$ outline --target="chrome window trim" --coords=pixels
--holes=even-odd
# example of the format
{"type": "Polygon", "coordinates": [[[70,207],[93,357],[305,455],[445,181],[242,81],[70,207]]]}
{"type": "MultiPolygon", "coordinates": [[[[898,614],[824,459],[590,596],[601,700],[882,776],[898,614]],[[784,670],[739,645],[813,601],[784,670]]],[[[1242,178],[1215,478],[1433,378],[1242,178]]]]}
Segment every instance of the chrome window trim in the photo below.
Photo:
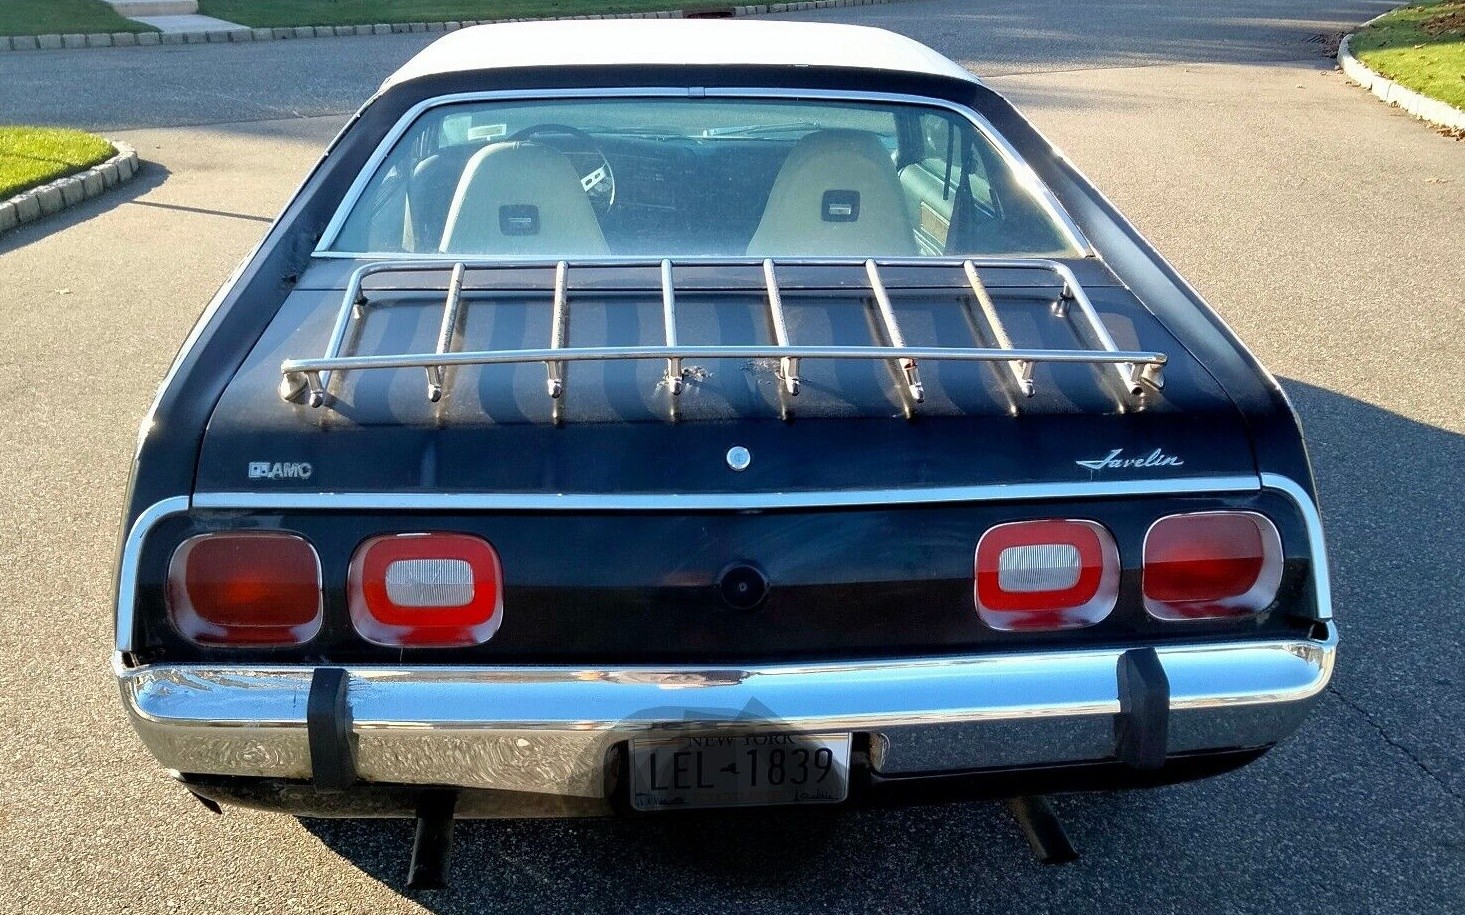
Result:
{"type": "Polygon", "coordinates": [[[198,492],[193,497],[194,508],[238,510],[265,509],[392,510],[567,511],[742,511],[885,506],[1150,495],[1258,492],[1263,488],[1257,476],[1220,476],[1183,479],[1007,484],[889,489],[740,493],[459,493],[369,492],[198,492]]]}
{"type": "MultiPolygon", "coordinates": [[[[962,116],[996,149],[1019,182],[1060,226],[1079,257],[1096,256],[1096,251],[1055,196],[992,123],[974,109],[947,100],[899,93],[857,92],[846,90],[783,89],[762,87],[701,89],[664,87],[588,89],[494,90],[451,94],[426,99],[411,107],[386,133],[352,183],[324,230],[311,257],[330,258],[373,258],[402,256],[402,252],[346,252],[330,250],[349,216],[384,160],[419,116],[434,107],[476,101],[594,98],[734,98],[893,103],[941,108],[962,116]]],[[[418,252],[417,256],[442,257],[440,253],[418,252]]]]}
{"type": "Polygon", "coordinates": [[[154,526],[164,518],[187,511],[190,507],[190,499],[186,496],[174,496],[152,504],[138,515],[123,544],[119,562],[117,585],[114,641],[118,653],[130,651],[134,624],[137,573],[142,542],[154,526]]]}

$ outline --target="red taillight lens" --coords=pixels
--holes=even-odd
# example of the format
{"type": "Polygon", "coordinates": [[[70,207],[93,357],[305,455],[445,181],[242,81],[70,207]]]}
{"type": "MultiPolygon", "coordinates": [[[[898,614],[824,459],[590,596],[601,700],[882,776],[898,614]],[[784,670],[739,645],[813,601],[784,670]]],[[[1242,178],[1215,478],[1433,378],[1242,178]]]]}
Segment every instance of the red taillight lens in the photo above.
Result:
{"type": "Polygon", "coordinates": [[[184,636],[197,643],[215,645],[296,645],[307,641],[319,631],[322,622],[321,567],[313,545],[298,535],[279,532],[231,532],[199,535],[184,542],[175,552],[170,565],[166,599],[173,624],[184,636]]]}
{"type": "Polygon", "coordinates": [[[1119,567],[1117,550],[1110,532],[1097,523],[1079,520],[1041,520],[1001,524],[985,532],[978,545],[975,562],[975,601],[981,619],[994,628],[1004,630],[1055,630],[1089,626],[1102,620],[1112,611],[1118,596],[1119,567]]]}
{"type": "Polygon", "coordinates": [[[443,533],[385,535],[369,539],[357,549],[350,567],[348,586],[351,618],[359,634],[373,643],[392,646],[453,647],[479,644],[490,638],[500,626],[502,603],[502,576],[499,558],[490,543],[470,535],[443,533]]]}
{"type": "Polygon", "coordinates": [[[1149,529],[1144,546],[1144,603],[1149,614],[1164,620],[1202,619],[1258,613],[1273,602],[1281,582],[1282,556],[1280,537],[1270,519],[1251,512],[1207,512],[1170,516],[1160,519],[1149,529]]]}

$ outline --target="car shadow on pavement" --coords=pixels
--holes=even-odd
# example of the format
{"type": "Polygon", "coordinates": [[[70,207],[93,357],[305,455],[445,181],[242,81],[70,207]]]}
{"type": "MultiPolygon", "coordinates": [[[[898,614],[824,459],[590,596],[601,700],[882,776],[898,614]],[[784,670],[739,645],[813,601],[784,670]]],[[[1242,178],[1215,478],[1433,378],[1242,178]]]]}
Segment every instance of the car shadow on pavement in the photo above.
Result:
{"type": "Polygon", "coordinates": [[[154,162],[141,161],[139,170],[133,179],[85,201],[6,232],[0,236],[0,256],[55,234],[106,213],[147,194],[164,184],[172,174],[166,167],[154,162]]]}
{"type": "Polygon", "coordinates": [[[1331,554],[1335,604],[1346,647],[1332,686],[1299,735],[1248,767],[1208,780],[1158,789],[1059,796],[1054,803],[1083,857],[1056,869],[1037,864],[1003,804],[991,802],[867,809],[776,808],[707,814],[653,814],[621,819],[459,821],[448,890],[413,892],[404,886],[414,827],[409,820],[299,820],[305,830],[374,879],[436,913],[499,911],[852,911],[874,907],[895,911],[1105,911],[1100,899],[1120,897],[1145,904],[1128,910],[1165,911],[1200,885],[1220,911],[1258,911],[1296,889],[1296,861],[1277,847],[1323,850],[1308,862],[1309,880],[1335,886],[1334,911],[1367,911],[1368,897],[1351,897],[1367,860],[1371,870],[1414,872],[1420,883],[1386,889],[1404,911],[1446,911],[1429,881],[1449,868],[1449,851],[1429,836],[1465,788],[1465,740],[1456,717],[1465,704],[1465,644],[1437,634],[1456,631],[1465,588],[1458,546],[1465,538],[1465,501],[1459,496],[1459,472],[1465,465],[1465,436],[1305,383],[1283,382],[1302,418],[1315,466],[1331,554]],[[1431,701],[1421,702],[1400,683],[1427,684],[1431,701]],[[1398,820],[1397,809],[1417,811],[1408,822],[1398,820]]]}
{"type": "Polygon", "coordinates": [[[662,907],[672,910],[723,911],[729,898],[764,898],[763,911],[809,911],[804,905],[776,901],[786,890],[793,898],[838,894],[849,900],[871,898],[874,860],[916,859],[936,872],[967,866],[994,866],[997,859],[1032,860],[1021,834],[999,802],[973,802],[940,807],[850,809],[782,808],[648,814],[616,819],[458,821],[448,889],[416,892],[405,887],[413,832],[412,821],[300,820],[305,829],[374,878],[437,913],[496,911],[546,911],[565,906],[567,899],[583,899],[586,911],[639,911],[662,907]],[[958,825],[978,851],[946,841],[958,825]]]}
{"type": "MultiPolygon", "coordinates": [[[[1465,503],[1460,480],[1465,467],[1465,434],[1414,420],[1322,388],[1284,378],[1284,386],[1302,420],[1314,468],[1332,568],[1333,599],[1342,639],[1339,667],[1330,688],[1346,702],[1362,708],[1381,733],[1403,746],[1458,797],[1465,796],[1465,732],[1458,724],[1465,702],[1465,640],[1459,639],[1461,607],[1465,607],[1465,565],[1460,544],[1465,541],[1465,503]]],[[[1428,382],[1420,379],[1418,404],[1439,404],[1426,394],[1428,382]]]]}

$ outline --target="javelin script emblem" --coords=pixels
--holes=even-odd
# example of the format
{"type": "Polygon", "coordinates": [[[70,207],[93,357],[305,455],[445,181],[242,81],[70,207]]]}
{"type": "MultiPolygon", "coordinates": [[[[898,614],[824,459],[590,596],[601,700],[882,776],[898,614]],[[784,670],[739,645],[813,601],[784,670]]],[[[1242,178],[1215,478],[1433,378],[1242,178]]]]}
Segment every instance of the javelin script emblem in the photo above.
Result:
{"type": "Polygon", "coordinates": [[[1181,466],[1184,462],[1177,457],[1165,455],[1159,447],[1145,456],[1133,458],[1120,458],[1123,448],[1116,448],[1103,458],[1096,460],[1079,460],[1074,463],[1094,471],[1123,468],[1146,468],[1166,466],[1181,466]]]}

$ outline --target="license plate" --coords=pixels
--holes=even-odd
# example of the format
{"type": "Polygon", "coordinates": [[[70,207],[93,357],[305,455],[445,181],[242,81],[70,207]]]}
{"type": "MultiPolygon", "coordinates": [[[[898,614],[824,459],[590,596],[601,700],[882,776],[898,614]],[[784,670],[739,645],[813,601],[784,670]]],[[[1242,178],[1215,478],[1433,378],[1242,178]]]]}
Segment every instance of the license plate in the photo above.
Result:
{"type": "Polygon", "coordinates": [[[645,811],[675,808],[753,806],[761,805],[841,802],[847,795],[851,734],[802,735],[767,733],[639,739],[630,741],[632,807],[645,811]]]}

